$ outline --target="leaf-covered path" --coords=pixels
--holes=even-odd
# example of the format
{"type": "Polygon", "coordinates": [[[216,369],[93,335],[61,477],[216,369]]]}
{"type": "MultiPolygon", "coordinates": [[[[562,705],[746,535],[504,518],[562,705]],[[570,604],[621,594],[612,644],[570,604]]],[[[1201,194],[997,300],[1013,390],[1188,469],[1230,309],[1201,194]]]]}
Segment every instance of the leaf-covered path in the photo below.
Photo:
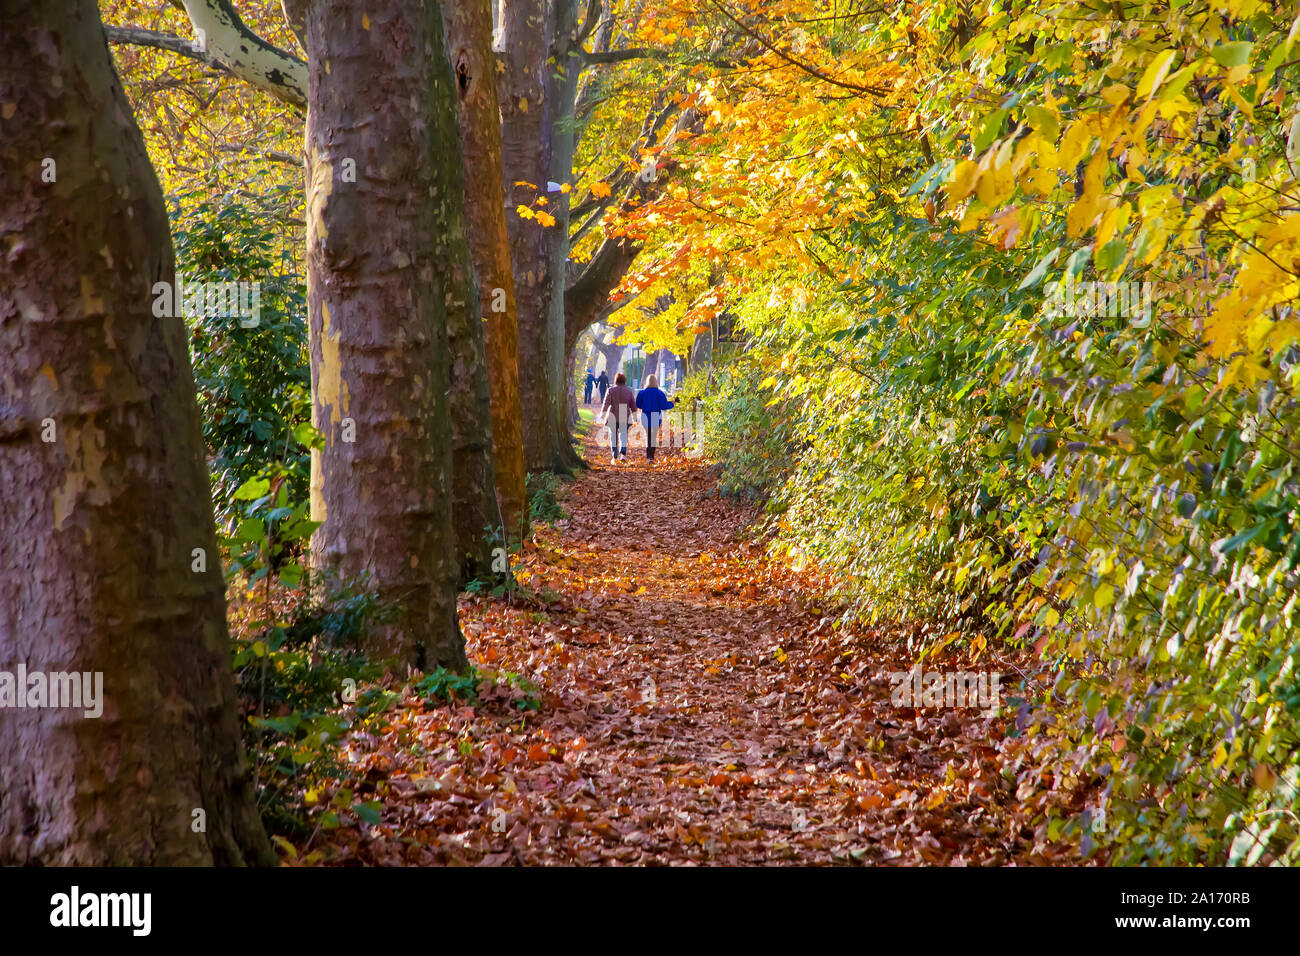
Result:
{"type": "Polygon", "coordinates": [[[520,711],[520,692],[502,680],[478,707],[409,704],[373,734],[353,734],[353,756],[365,796],[385,804],[382,825],[332,833],[330,856],[376,863],[436,864],[583,863],[665,864],[700,863],[988,864],[1027,859],[1028,847],[1005,808],[1015,800],[999,777],[996,722],[970,710],[914,710],[891,706],[888,672],[906,669],[897,632],[834,627],[836,615],[813,578],[769,559],[741,534],[752,514],[712,495],[713,477],[706,467],[674,453],[649,466],[638,448],[616,467],[589,436],[585,451],[591,467],[561,499],[568,517],[538,531],[517,572],[528,598],[466,598],[461,610],[472,662],[484,670],[520,673],[540,686],[541,711],[520,711]]]}

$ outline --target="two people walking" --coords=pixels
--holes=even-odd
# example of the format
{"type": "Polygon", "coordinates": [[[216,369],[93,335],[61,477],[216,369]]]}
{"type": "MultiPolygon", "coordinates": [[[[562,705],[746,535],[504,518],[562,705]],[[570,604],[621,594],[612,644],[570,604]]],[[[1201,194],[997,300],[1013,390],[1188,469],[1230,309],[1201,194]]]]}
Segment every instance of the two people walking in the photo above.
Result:
{"type": "Polygon", "coordinates": [[[675,406],[659,388],[656,376],[649,376],[645,388],[635,393],[626,384],[626,375],[620,371],[615,378],[615,383],[604,396],[602,406],[603,421],[608,426],[610,434],[611,464],[626,458],[628,446],[628,433],[633,414],[640,412],[646,433],[646,460],[654,460],[659,427],[664,412],[675,406]]]}
{"type": "Polygon", "coordinates": [[[601,377],[595,377],[590,368],[586,370],[586,391],[582,399],[587,405],[591,405],[591,388],[596,388],[601,390],[601,401],[604,402],[604,395],[610,387],[610,376],[607,376],[602,367],[601,372],[601,377]]]}
{"type": "Polygon", "coordinates": [[[601,402],[604,401],[609,385],[609,378],[603,369],[598,379],[593,373],[593,369],[589,368],[587,374],[585,382],[584,404],[592,404],[593,387],[598,388],[601,402]]]}

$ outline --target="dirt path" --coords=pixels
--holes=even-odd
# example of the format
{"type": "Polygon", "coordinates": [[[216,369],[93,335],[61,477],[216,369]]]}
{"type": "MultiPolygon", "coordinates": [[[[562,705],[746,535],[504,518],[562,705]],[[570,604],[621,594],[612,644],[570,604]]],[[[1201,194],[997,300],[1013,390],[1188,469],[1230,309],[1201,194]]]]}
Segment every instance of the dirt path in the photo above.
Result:
{"type": "Polygon", "coordinates": [[[672,452],[651,466],[634,447],[626,464],[612,465],[591,436],[584,451],[592,468],[561,499],[569,517],[539,530],[518,575],[531,600],[466,599],[461,606],[471,659],[481,669],[520,673],[540,686],[541,711],[523,713],[507,681],[477,707],[406,707],[372,735],[358,735],[356,762],[385,804],[384,825],[361,831],[343,853],[379,863],[700,863],[987,864],[1025,857],[1027,848],[1001,808],[1010,801],[995,761],[996,722],[969,711],[891,707],[888,672],[906,667],[888,648],[900,635],[837,627],[815,580],[764,558],[759,547],[739,540],[750,514],[711,495],[714,480],[706,468],[672,452]]]}

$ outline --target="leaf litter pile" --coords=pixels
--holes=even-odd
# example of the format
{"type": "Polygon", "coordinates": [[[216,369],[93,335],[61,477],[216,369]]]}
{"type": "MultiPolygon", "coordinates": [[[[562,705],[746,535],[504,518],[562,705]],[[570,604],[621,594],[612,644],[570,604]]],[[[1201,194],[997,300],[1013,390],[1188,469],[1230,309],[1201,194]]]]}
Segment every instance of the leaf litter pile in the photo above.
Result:
{"type": "MultiPolygon", "coordinates": [[[[484,673],[522,677],[485,683],[471,702],[434,703],[390,676],[399,705],[348,733],[343,750],[344,771],[333,789],[370,808],[350,824],[321,830],[298,848],[278,839],[288,862],[332,865],[709,864],[981,865],[1052,862],[1060,850],[1036,839],[1007,765],[1009,716],[985,717],[977,708],[913,708],[891,706],[889,672],[909,670],[908,629],[844,625],[822,579],[766,557],[762,545],[744,536],[753,513],[715,496],[709,468],[670,450],[651,466],[633,449],[627,462],[612,466],[590,436],[585,451],[591,466],[561,499],[568,517],[538,528],[514,567],[520,591],[502,596],[462,596],[460,612],[471,662],[484,673]]],[[[309,799],[329,803],[327,786],[309,799]]]]}

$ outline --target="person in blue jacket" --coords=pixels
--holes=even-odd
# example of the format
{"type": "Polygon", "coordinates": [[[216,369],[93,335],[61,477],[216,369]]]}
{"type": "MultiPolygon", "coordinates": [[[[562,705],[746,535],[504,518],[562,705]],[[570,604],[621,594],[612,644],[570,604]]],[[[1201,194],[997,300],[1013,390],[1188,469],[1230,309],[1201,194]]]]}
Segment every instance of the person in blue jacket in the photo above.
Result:
{"type": "Polygon", "coordinates": [[[638,392],[635,399],[635,406],[642,414],[642,421],[646,429],[647,439],[646,460],[654,460],[659,426],[664,412],[674,407],[674,403],[668,399],[664,392],[657,387],[657,377],[653,374],[647,378],[646,387],[638,392]]]}
{"type": "Polygon", "coordinates": [[[597,380],[593,373],[593,369],[589,368],[587,372],[585,383],[585,387],[584,404],[591,404],[593,390],[597,380]]]}

